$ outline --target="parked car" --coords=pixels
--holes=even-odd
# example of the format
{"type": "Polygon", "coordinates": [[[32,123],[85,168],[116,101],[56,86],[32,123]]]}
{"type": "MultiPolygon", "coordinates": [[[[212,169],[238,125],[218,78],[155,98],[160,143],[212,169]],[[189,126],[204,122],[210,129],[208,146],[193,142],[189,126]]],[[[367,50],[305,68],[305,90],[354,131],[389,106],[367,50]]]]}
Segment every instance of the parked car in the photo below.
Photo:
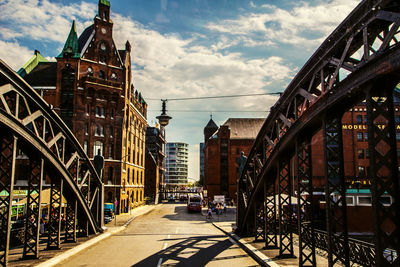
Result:
{"type": "Polygon", "coordinates": [[[201,212],[202,206],[202,200],[201,196],[197,195],[193,196],[189,196],[187,206],[188,212],[194,211],[201,212]]]}

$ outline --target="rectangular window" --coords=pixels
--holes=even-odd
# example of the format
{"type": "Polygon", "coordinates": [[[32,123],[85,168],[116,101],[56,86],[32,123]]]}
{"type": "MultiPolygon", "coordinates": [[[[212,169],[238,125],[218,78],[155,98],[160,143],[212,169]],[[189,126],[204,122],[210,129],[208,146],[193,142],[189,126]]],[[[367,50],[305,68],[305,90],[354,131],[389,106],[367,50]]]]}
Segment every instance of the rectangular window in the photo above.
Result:
{"type": "Polygon", "coordinates": [[[395,116],[395,124],[400,124],[400,116],[395,116]]]}
{"type": "Polygon", "coordinates": [[[346,196],[346,204],[349,206],[354,206],[354,197],[352,196],[346,196]]]}
{"type": "Polygon", "coordinates": [[[83,148],[85,153],[87,154],[88,152],[88,140],[87,142],[85,139],[83,148]]]}
{"type": "Polygon", "coordinates": [[[100,107],[98,106],[96,106],[95,111],[95,116],[98,117],[100,116],[100,107]]]}
{"type": "Polygon", "coordinates": [[[86,106],[86,115],[89,115],[90,113],[90,106],[88,103],[86,106]]]}
{"type": "Polygon", "coordinates": [[[85,125],[85,135],[88,135],[89,133],[89,125],[87,122],[85,125]]]}
{"type": "Polygon", "coordinates": [[[365,167],[363,166],[359,166],[358,169],[358,176],[360,177],[364,177],[365,175],[365,167]]]}
{"type": "Polygon", "coordinates": [[[366,152],[366,158],[369,158],[369,149],[367,147],[366,152]]]}
{"type": "Polygon", "coordinates": [[[360,196],[356,197],[358,198],[358,205],[363,206],[370,206],[372,202],[372,197],[370,196],[360,196]]]}
{"type": "Polygon", "coordinates": [[[357,132],[357,141],[363,141],[363,133],[361,132],[357,132]]]}
{"type": "Polygon", "coordinates": [[[363,159],[364,157],[364,149],[359,149],[357,150],[358,154],[358,158],[360,159],[363,159]]]}
{"type": "Polygon", "coordinates": [[[357,115],[356,119],[356,123],[358,124],[361,124],[363,121],[362,115],[357,115]]]}
{"type": "Polygon", "coordinates": [[[113,133],[114,131],[113,126],[110,126],[110,137],[113,137],[113,133]]]}
{"type": "Polygon", "coordinates": [[[367,124],[367,116],[365,114],[364,119],[364,124],[367,124]]]}
{"type": "Polygon", "coordinates": [[[400,132],[396,132],[396,140],[399,141],[400,141],[400,132]]]}
{"type": "Polygon", "coordinates": [[[108,153],[109,159],[112,159],[113,157],[113,145],[111,142],[109,145],[109,152],[108,153]]]}
{"type": "Polygon", "coordinates": [[[101,107],[100,110],[100,116],[104,118],[105,117],[104,112],[105,114],[104,110],[105,112],[104,107],[101,107]]]}
{"type": "Polygon", "coordinates": [[[364,140],[367,141],[368,141],[368,132],[365,132],[364,135],[364,140]]]}

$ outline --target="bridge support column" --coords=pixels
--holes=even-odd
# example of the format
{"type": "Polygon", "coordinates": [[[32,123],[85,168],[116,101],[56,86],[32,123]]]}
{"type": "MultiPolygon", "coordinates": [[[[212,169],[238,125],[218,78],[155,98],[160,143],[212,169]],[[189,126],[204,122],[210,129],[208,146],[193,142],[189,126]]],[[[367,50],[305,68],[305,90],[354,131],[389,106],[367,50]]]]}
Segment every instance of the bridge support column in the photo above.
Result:
{"type": "Polygon", "coordinates": [[[48,228],[48,238],[47,249],[60,249],[61,224],[62,220],[61,221],[62,203],[63,180],[55,181],[51,181],[50,200],[50,208],[48,228]]]}
{"type": "Polygon", "coordinates": [[[264,182],[264,188],[265,210],[265,247],[268,248],[278,248],[277,241],[277,228],[276,221],[277,223],[276,212],[276,194],[275,183],[269,184],[266,182],[264,182]]]}
{"type": "Polygon", "coordinates": [[[374,223],[375,245],[375,261],[376,266],[400,266],[400,192],[398,168],[398,164],[395,123],[393,105],[393,89],[396,84],[392,84],[395,79],[388,81],[388,83],[380,81],[379,85],[369,91],[367,95],[367,99],[368,139],[370,155],[370,176],[372,180],[372,203],[374,223]],[[384,194],[385,198],[389,195],[392,200],[390,205],[385,205],[380,201],[384,194]]]}
{"type": "Polygon", "coordinates": [[[41,202],[42,182],[44,178],[44,162],[43,158],[38,161],[30,158],[30,164],[31,174],[28,180],[27,204],[26,209],[25,232],[23,254],[23,259],[30,258],[39,258],[39,240],[40,236],[41,214],[41,202]]]}
{"type": "Polygon", "coordinates": [[[292,212],[291,193],[290,168],[289,161],[280,161],[279,164],[278,194],[279,212],[279,257],[283,258],[294,257],[293,244],[293,236],[291,227],[290,223],[292,219],[293,211],[292,212]],[[287,210],[282,208],[287,205],[287,210]]]}
{"type": "MultiPolygon", "coordinates": [[[[6,266],[8,262],[8,256],[10,241],[10,237],[12,206],[13,191],[15,176],[15,165],[17,150],[17,137],[9,136],[1,136],[1,140],[0,147],[1,145],[0,158],[0,191],[5,191],[9,194],[4,198],[0,198],[0,206],[4,206],[0,210],[0,266],[6,266]]],[[[0,131],[4,131],[1,128],[0,131]]]]}
{"type": "Polygon", "coordinates": [[[77,205],[77,201],[75,200],[76,201],[71,201],[67,203],[66,209],[65,232],[65,237],[64,242],[76,242],[76,225],[77,205]]]}
{"type": "Polygon", "coordinates": [[[314,230],[313,215],[314,217],[313,206],[313,197],[312,174],[311,149],[311,140],[309,139],[305,141],[299,141],[296,143],[297,187],[297,196],[298,202],[297,209],[298,225],[299,247],[299,266],[316,266],[314,230]],[[308,200],[305,196],[309,196],[308,200]]]}
{"type": "Polygon", "coordinates": [[[331,117],[325,117],[323,124],[325,164],[325,190],[326,212],[327,243],[328,249],[328,263],[330,267],[340,262],[346,266],[350,266],[347,224],[347,221],[346,210],[347,212],[344,174],[343,155],[342,128],[341,117],[342,119],[342,114],[331,117]]]}

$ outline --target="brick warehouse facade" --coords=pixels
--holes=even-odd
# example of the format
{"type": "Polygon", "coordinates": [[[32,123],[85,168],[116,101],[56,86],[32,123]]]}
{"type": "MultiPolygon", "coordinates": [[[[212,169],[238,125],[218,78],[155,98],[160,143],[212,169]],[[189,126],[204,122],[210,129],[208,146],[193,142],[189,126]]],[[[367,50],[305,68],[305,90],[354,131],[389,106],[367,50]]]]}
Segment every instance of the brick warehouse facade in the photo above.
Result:
{"type": "Polygon", "coordinates": [[[65,122],[71,129],[89,157],[92,158],[99,153],[104,156],[105,162],[103,177],[105,188],[104,198],[105,202],[111,202],[118,201],[118,211],[124,212],[133,207],[143,203],[144,193],[144,165],[145,135],[147,111],[147,105],[140,93],[136,91],[131,83],[131,46],[127,41],[124,50],[117,50],[112,34],[113,23],[110,17],[110,3],[106,0],[100,0],[98,6],[98,13],[94,19],[94,23],[83,31],[78,39],[74,21],[62,52],[56,58],[56,62],[49,62],[36,51],[34,57],[17,72],[50,103],[65,122]]]}
{"type": "Polygon", "coordinates": [[[223,125],[218,128],[212,118],[204,129],[205,138],[204,155],[205,160],[204,169],[204,184],[209,199],[213,199],[213,195],[224,195],[229,198],[236,200],[237,183],[238,175],[238,167],[236,162],[239,157],[242,150],[247,156],[251,149],[253,143],[265,119],[243,118],[239,119],[235,118],[229,118],[223,125]]]}

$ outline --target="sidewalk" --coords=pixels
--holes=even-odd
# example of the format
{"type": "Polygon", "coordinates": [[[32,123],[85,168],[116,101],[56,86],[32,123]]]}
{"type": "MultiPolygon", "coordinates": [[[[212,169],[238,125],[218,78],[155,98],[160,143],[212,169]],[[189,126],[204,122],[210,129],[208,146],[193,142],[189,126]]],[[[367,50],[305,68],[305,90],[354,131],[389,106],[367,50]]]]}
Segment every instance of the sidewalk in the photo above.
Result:
{"type": "MultiPolygon", "coordinates": [[[[91,235],[88,237],[81,237],[77,238],[77,243],[61,243],[61,250],[46,250],[46,242],[41,243],[39,247],[39,259],[20,260],[22,256],[22,247],[11,249],[9,253],[9,266],[27,267],[28,266],[54,266],[71,256],[85,249],[110,236],[123,230],[137,217],[145,214],[151,211],[155,208],[155,205],[146,205],[135,208],[129,212],[131,213],[125,213],[117,215],[116,226],[114,220],[105,225],[107,229],[102,233],[95,235],[91,235]]],[[[43,240],[47,242],[47,239],[43,240]]]]}
{"type": "MultiPolygon", "coordinates": [[[[233,239],[252,257],[261,265],[264,266],[278,267],[279,266],[299,266],[299,262],[298,255],[299,249],[297,239],[297,235],[292,236],[295,239],[293,248],[296,258],[278,258],[279,253],[279,249],[265,249],[265,243],[262,241],[255,242],[253,237],[242,238],[236,235],[233,230],[236,226],[236,209],[228,209],[227,215],[220,215],[224,218],[218,222],[216,217],[214,216],[213,221],[213,225],[222,231],[233,239]]],[[[328,260],[320,255],[319,255],[317,250],[316,256],[317,266],[328,266],[328,260]]]]}

